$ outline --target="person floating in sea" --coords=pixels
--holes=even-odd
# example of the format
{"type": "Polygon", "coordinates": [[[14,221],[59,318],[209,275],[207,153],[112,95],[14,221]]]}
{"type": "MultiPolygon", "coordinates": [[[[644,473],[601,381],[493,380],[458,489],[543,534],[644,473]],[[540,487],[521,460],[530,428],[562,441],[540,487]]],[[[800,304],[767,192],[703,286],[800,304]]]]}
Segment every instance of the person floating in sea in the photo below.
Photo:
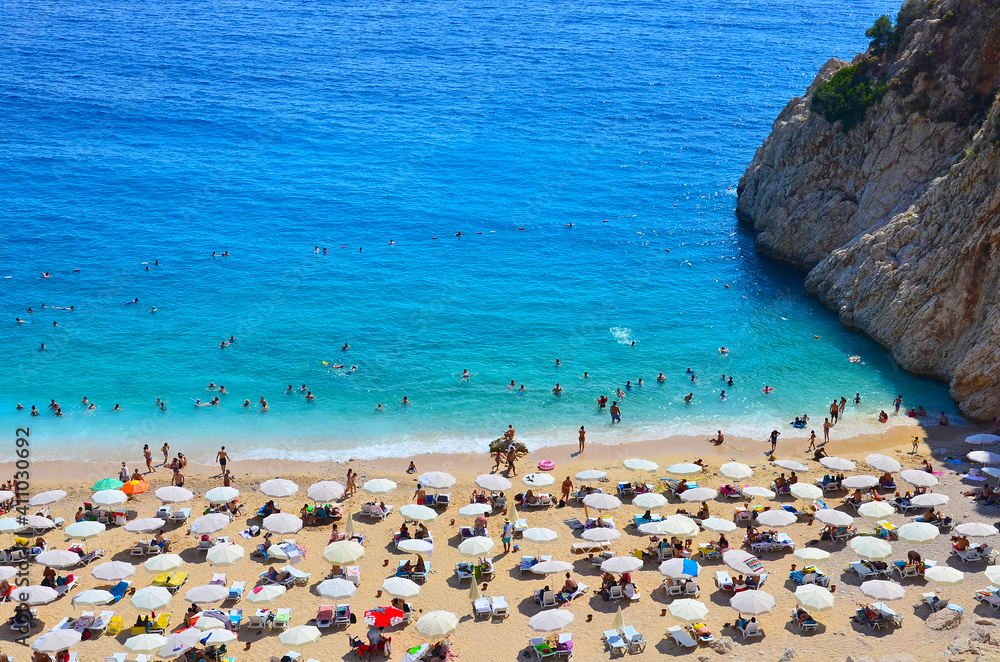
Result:
{"type": "Polygon", "coordinates": [[[221,341],[219,346],[220,348],[224,348],[229,346],[229,343],[225,341],[221,341]]]}
{"type": "Polygon", "coordinates": [[[210,383],[206,389],[207,390],[214,390],[218,387],[213,383],[215,382],[210,382],[210,383]]]}
{"type": "Polygon", "coordinates": [[[762,390],[763,393],[768,394],[772,392],[773,388],[765,384],[762,390]]]}
{"type": "Polygon", "coordinates": [[[467,382],[470,380],[470,376],[471,376],[468,370],[464,369],[462,374],[461,381],[463,381],[467,382]]]}
{"type": "Polygon", "coordinates": [[[725,390],[722,390],[719,397],[723,400],[727,400],[727,398],[725,390]]]}
{"type": "Polygon", "coordinates": [[[39,351],[45,351],[46,349],[46,347],[44,343],[41,343],[39,349],[39,351]]]}
{"type": "Polygon", "coordinates": [[[718,350],[720,354],[728,354],[729,350],[726,346],[722,346],[718,350]]]}
{"type": "Polygon", "coordinates": [[[345,342],[345,343],[342,348],[342,352],[346,352],[350,348],[349,344],[345,342]]]}
{"type": "Polygon", "coordinates": [[[303,383],[299,389],[300,392],[307,392],[308,390],[306,384],[303,383]]]}
{"type": "Polygon", "coordinates": [[[382,403],[378,403],[376,409],[376,411],[380,411],[378,412],[384,411],[383,405],[382,403]]]}
{"type": "Polygon", "coordinates": [[[19,318],[20,317],[15,317],[16,321],[18,324],[22,324],[26,323],[26,321],[19,318]]]}
{"type": "Polygon", "coordinates": [[[584,371],[582,379],[588,379],[589,377],[589,373],[586,371],[584,371]]]}
{"type": "Polygon", "coordinates": [[[696,374],[692,372],[690,374],[690,382],[694,383],[696,380],[696,374]]]}
{"type": "Polygon", "coordinates": [[[730,375],[727,381],[727,385],[731,387],[732,387],[734,383],[734,379],[732,375],[730,375]]]}

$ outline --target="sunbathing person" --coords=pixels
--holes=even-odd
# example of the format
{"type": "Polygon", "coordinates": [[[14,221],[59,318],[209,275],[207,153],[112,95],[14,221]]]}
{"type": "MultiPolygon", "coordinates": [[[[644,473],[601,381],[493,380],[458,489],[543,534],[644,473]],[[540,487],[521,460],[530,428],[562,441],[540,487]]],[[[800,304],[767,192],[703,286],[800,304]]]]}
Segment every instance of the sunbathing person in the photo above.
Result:
{"type": "Polygon", "coordinates": [[[829,457],[825,447],[820,447],[814,451],[814,460],[817,461],[825,457],[829,457]]]}
{"type": "Polygon", "coordinates": [[[807,624],[816,623],[816,621],[810,616],[807,611],[800,606],[796,607],[795,614],[796,619],[798,623],[803,624],[807,624]]]}
{"type": "Polygon", "coordinates": [[[416,562],[413,565],[413,572],[421,573],[426,571],[426,565],[421,555],[418,554],[416,562]]]}
{"type": "Polygon", "coordinates": [[[268,569],[266,576],[267,579],[273,582],[283,582],[288,580],[292,575],[288,572],[279,572],[272,564],[268,569]]]}
{"type": "Polygon", "coordinates": [[[965,551],[969,548],[970,544],[969,539],[965,536],[959,536],[956,538],[954,538],[953,548],[958,551],[965,551]]]}
{"type": "Polygon", "coordinates": [[[706,623],[697,623],[692,625],[692,629],[699,638],[707,638],[712,636],[712,632],[708,629],[706,623]]]}
{"type": "Polygon", "coordinates": [[[853,504],[858,505],[862,504],[864,500],[862,494],[859,489],[855,489],[854,493],[849,497],[848,497],[846,501],[853,504]]]}
{"type": "Polygon", "coordinates": [[[876,487],[872,487],[869,493],[869,497],[874,501],[884,501],[886,497],[884,497],[878,493],[876,487]]]}
{"type": "Polygon", "coordinates": [[[880,484],[884,487],[891,488],[894,484],[894,480],[892,474],[889,472],[885,472],[880,478],[880,484]]]}
{"type": "Polygon", "coordinates": [[[929,523],[935,523],[941,519],[940,515],[935,513],[933,506],[925,512],[923,516],[923,521],[929,523]]]}
{"type": "Polygon", "coordinates": [[[783,472],[775,481],[775,487],[778,492],[782,492],[786,491],[787,485],[787,481],[783,472]]]}
{"type": "Polygon", "coordinates": [[[425,539],[429,537],[429,533],[427,528],[422,522],[418,522],[415,532],[413,537],[418,540],[425,539]]]}
{"type": "Polygon", "coordinates": [[[706,502],[702,502],[701,507],[697,514],[697,519],[708,519],[710,516],[709,508],[706,502]]]}

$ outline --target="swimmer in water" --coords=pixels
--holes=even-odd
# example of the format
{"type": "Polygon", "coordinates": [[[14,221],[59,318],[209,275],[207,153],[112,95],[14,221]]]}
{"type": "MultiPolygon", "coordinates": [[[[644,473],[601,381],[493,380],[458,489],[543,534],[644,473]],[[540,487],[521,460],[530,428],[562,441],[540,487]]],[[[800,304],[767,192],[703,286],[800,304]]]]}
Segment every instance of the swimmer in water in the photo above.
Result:
{"type": "Polygon", "coordinates": [[[522,384],[519,389],[518,393],[520,394],[524,394],[525,392],[525,386],[522,384]]]}
{"type": "Polygon", "coordinates": [[[696,381],[696,374],[692,372],[690,378],[690,380],[692,383],[696,381]]]}
{"type": "Polygon", "coordinates": [[[718,349],[720,354],[727,354],[729,351],[727,347],[723,346],[718,349]]]}
{"type": "Polygon", "coordinates": [[[26,323],[26,321],[21,319],[18,317],[15,318],[17,323],[22,324],[26,323]]]}
{"type": "Polygon", "coordinates": [[[390,239],[388,243],[390,245],[395,245],[395,244],[394,240],[390,239]]]}
{"type": "Polygon", "coordinates": [[[57,321],[53,321],[53,325],[54,327],[58,327],[58,325],[57,321]]]}
{"type": "Polygon", "coordinates": [[[625,386],[627,390],[631,390],[632,386],[630,380],[627,380],[626,384],[625,386]]]}
{"type": "Polygon", "coordinates": [[[693,393],[689,393],[683,398],[684,402],[690,403],[692,401],[693,397],[693,393]]]}
{"type": "Polygon", "coordinates": [[[555,365],[558,366],[563,366],[559,358],[555,359],[555,365]]]}
{"type": "Polygon", "coordinates": [[[231,334],[229,341],[231,343],[235,343],[236,341],[235,337],[231,334]]]}
{"type": "Polygon", "coordinates": [[[345,364],[341,364],[343,363],[339,364],[335,364],[330,367],[336,369],[341,369],[345,367],[345,364]]]}
{"type": "Polygon", "coordinates": [[[720,394],[720,399],[724,400],[728,399],[727,398],[725,390],[722,390],[720,394]]]}
{"type": "Polygon", "coordinates": [[[348,373],[349,374],[350,374],[358,370],[358,366],[353,364],[348,373]]]}
{"type": "Polygon", "coordinates": [[[688,367],[685,374],[693,374],[693,371],[689,368],[688,367]]]}
{"type": "Polygon", "coordinates": [[[732,376],[730,376],[727,381],[727,385],[731,387],[733,386],[734,381],[732,376]]]}
{"type": "Polygon", "coordinates": [[[259,401],[259,402],[261,406],[261,411],[267,411],[268,409],[268,404],[262,395],[259,401]]]}
{"type": "Polygon", "coordinates": [[[307,391],[305,398],[308,400],[312,400],[315,398],[314,397],[311,393],[311,391],[307,391]]]}
{"type": "Polygon", "coordinates": [[[154,307],[149,310],[150,313],[154,313],[157,312],[158,309],[154,307]]]}
{"type": "Polygon", "coordinates": [[[563,390],[558,382],[552,390],[552,393],[556,395],[560,395],[563,391],[563,390]]]}
{"type": "Polygon", "coordinates": [[[20,404],[22,403],[18,403],[16,407],[16,410],[20,411],[24,409],[23,405],[20,404]]]}
{"type": "Polygon", "coordinates": [[[407,396],[404,396],[401,403],[402,406],[406,406],[410,404],[411,404],[407,396]]]}
{"type": "Polygon", "coordinates": [[[343,353],[344,352],[348,351],[349,347],[349,343],[345,343],[342,348],[343,353]]]}
{"type": "Polygon", "coordinates": [[[55,416],[63,416],[64,414],[61,409],[62,408],[56,408],[56,409],[53,414],[55,416]]]}
{"type": "Polygon", "coordinates": [[[516,385],[515,380],[512,379],[509,385],[508,384],[508,389],[513,389],[516,385]]]}
{"type": "Polygon", "coordinates": [[[616,390],[616,395],[619,399],[623,399],[625,397],[625,393],[619,388],[617,389],[616,390]]]}
{"type": "Polygon", "coordinates": [[[32,307],[30,307],[27,309],[27,313],[29,314],[33,314],[33,312],[34,312],[32,307]]]}
{"type": "Polygon", "coordinates": [[[764,388],[762,390],[763,393],[769,393],[773,391],[773,388],[770,387],[765,384],[764,388]]]}
{"type": "Polygon", "coordinates": [[[643,386],[643,381],[641,377],[639,377],[636,385],[640,387],[643,386]]]}
{"type": "Polygon", "coordinates": [[[383,411],[384,409],[382,403],[378,403],[377,408],[376,406],[376,411],[383,411]]]}
{"type": "Polygon", "coordinates": [[[458,232],[453,235],[459,237],[463,236],[462,232],[458,232]]]}
{"type": "Polygon", "coordinates": [[[97,408],[95,403],[91,402],[87,409],[90,411],[96,410],[97,408]]]}
{"type": "Polygon", "coordinates": [[[587,379],[589,378],[589,374],[586,370],[583,374],[583,379],[587,379]]]}
{"type": "Polygon", "coordinates": [[[40,412],[38,411],[34,405],[31,406],[31,412],[30,410],[29,415],[33,416],[37,416],[40,412]]]}
{"type": "Polygon", "coordinates": [[[207,390],[214,390],[217,388],[214,382],[210,382],[210,383],[206,389],[207,390]]]}
{"type": "Polygon", "coordinates": [[[50,273],[48,272],[41,272],[41,276],[44,278],[48,278],[50,277],[50,273]]]}
{"type": "Polygon", "coordinates": [[[468,382],[470,377],[470,372],[466,369],[464,369],[462,374],[461,381],[465,381],[468,382]]]}
{"type": "Polygon", "coordinates": [[[667,381],[667,378],[663,376],[662,372],[656,376],[656,381],[660,382],[664,382],[667,381]]]}
{"type": "Polygon", "coordinates": [[[225,388],[224,386],[220,385],[218,391],[223,394],[228,394],[228,392],[225,388]]]}
{"type": "Polygon", "coordinates": [[[632,340],[634,341],[631,341],[630,345],[634,347],[636,345],[636,341],[632,340]]]}
{"type": "Polygon", "coordinates": [[[121,409],[118,403],[117,402],[111,410],[112,411],[121,411],[121,409]]]}
{"type": "Polygon", "coordinates": [[[247,409],[250,405],[250,400],[246,398],[242,406],[247,409]]]}
{"type": "Polygon", "coordinates": [[[82,404],[86,405],[89,404],[88,399],[86,396],[82,399],[81,404],[82,404]]]}
{"type": "Polygon", "coordinates": [[[314,253],[318,253],[319,252],[319,248],[320,247],[316,246],[314,248],[314,253]]]}
{"type": "Polygon", "coordinates": [[[45,351],[46,349],[46,347],[44,343],[41,343],[40,346],[39,351],[45,351]]]}
{"type": "Polygon", "coordinates": [[[300,388],[299,390],[300,392],[304,392],[308,391],[306,384],[303,383],[300,388]]]}
{"type": "Polygon", "coordinates": [[[225,341],[221,341],[223,342],[220,342],[220,348],[224,348],[229,346],[229,343],[225,341]]]}
{"type": "Polygon", "coordinates": [[[285,394],[291,394],[293,387],[290,383],[287,388],[285,394]]]}

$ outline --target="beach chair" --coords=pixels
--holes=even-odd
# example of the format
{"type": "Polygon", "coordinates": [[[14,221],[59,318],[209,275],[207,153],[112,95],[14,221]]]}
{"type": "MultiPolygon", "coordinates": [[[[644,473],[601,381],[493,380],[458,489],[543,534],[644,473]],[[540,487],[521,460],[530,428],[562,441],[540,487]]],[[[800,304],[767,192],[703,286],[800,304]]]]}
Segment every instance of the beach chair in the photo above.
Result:
{"type": "Polygon", "coordinates": [[[603,631],[602,640],[606,648],[612,655],[617,651],[624,655],[628,650],[628,646],[625,641],[619,633],[613,630],[603,631]]]}
{"type": "Polygon", "coordinates": [[[838,527],[831,535],[832,540],[836,541],[841,540],[848,540],[856,534],[856,530],[852,527],[838,527]]]}
{"type": "Polygon", "coordinates": [[[638,652],[642,652],[645,648],[646,642],[642,634],[637,631],[633,626],[625,626],[620,633],[622,638],[628,646],[628,650],[630,654],[638,652]]]}
{"type": "Polygon", "coordinates": [[[286,658],[292,662],[299,662],[301,659],[301,654],[297,652],[289,650],[284,655],[280,656],[275,655],[271,657],[271,662],[282,662],[280,661],[286,658]]]}
{"type": "Polygon", "coordinates": [[[160,613],[154,622],[150,623],[147,630],[148,633],[158,633],[163,634],[170,625],[171,621],[172,615],[167,613],[160,613]]]}
{"type": "Polygon", "coordinates": [[[951,555],[956,556],[962,560],[964,564],[977,561],[982,561],[983,558],[979,551],[971,548],[963,551],[952,548],[951,551],[951,555]]]}
{"type": "Polygon", "coordinates": [[[259,574],[259,579],[262,584],[267,585],[271,584],[284,586],[286,589],[295,583],[295,578],[290,575],[283,579],[279,580],[268,577],[268,571],[265,571],[259,574]]]}
{"type": "Polygon", "coordinates": [[[716,571],[714,580],[716,585],[719,590],[730,591],[734,591],[734,585],[732,579],[727,571],[716,571]]]}
{"type": "Polygon", "coordinates": [[[164,587],[172,593],[176,593],[186,582],[188,579],[189,573],[185,572],[174,572],[164,587]]]}
{"type": "Polygon", "coordinates": [[[425,564],[424,570],[421,571],[415,570],[411,572],[411,579],[416,582],[426,582],[429,573],[431,569],[431,560],[426,560],[424,566],[425,564]]]}
{"type": "Polygon", "coordinates": [[[337,606],[334,617],[334,625],[339,626],[341,625],[346,626],[350,624],[351,611],[350,610],[350,604],[342,604],[337,606]]]}
{"type": "Polygon", "coordinates": [[[877,577],[879,573],[873,569],[866,567],[860,560],[855,562],[849,562],[847,565],[848,569],[856,572],[861,580],[863,581],[870,577],[877,577]]]}
{"type": "Polygon", "coordinates": [[[460,582],[468,579],[474,579],[475,575],[475,566],[470,562],[459,562],[455,564],[455,571],[460,582]]]}
{"type": "Polygon", "coordinates": [[[521,537],[528,527],[528,524],[526,518],[518,518],[514,523],[514,530],[513,532],[515,537],[521,537]]]}
{"type": "Polygon", "coordinates": [[[130,589],[133,583],[130,579],[129,581],[121,581],[114,585],[109,590],[113,597],[112,604],[116,603],[122,599],[127,591],[130,589]]]}
{"type": "Polygon", "coordinates": [[[810,619],[804,621],[799,621],[797,613],[794,608],[792,611],[792,620],[797,623],[800,630],[808,632],[810,630],[816,631],[819,623],[814,620],[810,619]]]}
{"type": "Polygon", "coordinates": [[[549,646],[544,637],[536,637],[529,639],[528,643],[535,652],[537,661],[556,656],[556,649],[549,646]]]}
{"type": "Polygon", "coordinates": [[[673,643],[684,648],[693,648],[697,647],[698,643],[681,625],[668,627],[666,632],[670,637],[673,643]]]}
{"type": "Polygon", "coordinates": [[[316,628],[328,628],[333,625],[335,609],[334,605],[320,605],[316,618],[316,628]]]}
{"type": "Polygon", "coordinates": [[[276,611],[272,627],[281,630],[287,629],[289,625],[292,612],[291,608],[278,608],[276,611]]]}
{"type": "Polygon", "coordinates": [[[220,585],[224,586],[227,585],[227,573],[213,573],[211,581],[210,580],[209,585],[220,585]]]}
{"type": "Polygon", "coordinates": [[[556,598],[556,593],[550,590],[548,591],[536,591],[535,594],[536,600],[542,609],[551,608],[556,608],[559,606],[556,598]]]}
{"type": "Polygon", "coordinates": [[[170,521],[172,514],[172,506],[168,505],[161,505],[156,513],[155,517],[161,519],[165,521],[170,521]]]}
{"type": "Polygon", "coordinates": [[[130,555],[135,556],[144,556],[147,554],[149,545],[144,542],[140,542],[131,548],[130,555]]]}
{"type": "Polygon", "coordinates": [[[240,581],[234,583],[229,589],[229,593],[226,599],[226,601],[238,602],[242,600],[242,596],[246,588],[246,582],[240,581]]]}
{"type": "Polygon", "coordinates": [[[635,491],[630,483],[626,482],[618,482],[617,485],[618,497],[626,497],[630,498],[635,496],[635,491]]]}
{"type": "Polygon", "coordinates": [[[684,596],[696,598],[700,596],[700,588],[697,582],[693,580],[686,581],[684,588],[684,596]]]}
{"type": "Polygon", "coordinates": [[[504,596],[497,596],[490,599],[492,615],[493,618],[507,618],[509,615],[509,609],[504,596]]]}
{"type": "Polygon", "coordinates": [[[568,601],[572,601],[587,594],[589,591],[589,586],[582,583],[578,583],[577,588],[568,598],[568,601]]]}
{"type": "Polygon", "coordinates": [[[478,620],[480,617],[484,617],[488,618],[492,616],[492,608],[488,598],[482,597],[473,602],[474,619],[478,620]]]}
{"type": "Polygon", "coordinates": [[[190,517],[192,510],[191,508],[181,508],[171,514],[170,521],[176,524],[186,523],[190,517]]]}
{"type": "Polygon", "coordinates": [[[72,580],[62,585],[55,588],[55,590],[58,596],[66,595],[70,591],[74,588],[79,585],[79,577],[74,576],[72,580]]]}
{"type": "Polygon", "coordinates": [[[624,598],[624,594],[623,590],[621,586],[616,584],[609,587],[609,599],[613,601],[620,600],[624,598]]]}
{"type": "Polygon", "coordinates": [[[763,635],[763,633],[760,629],[758,622],[754,621],[755,622],[748,622],[743,628],[739,628],[742,634],[744,639],[752,637],[758,637],[763,635]]]}
{"type": "Polygon", "coordinates": [[[156,576],[151,582],[151,586],[165,587],[170,578],[171,574],[170,572],[163,572],[156,576]]]}
{"type": "Polygon", "coordinates": [[[230,630],[235,631],[242,628],[243,624],[243,613],[242,609],[229,609],[228,613],[230,624],[230,630]]]}
{"type": "Polygon", "coordinates": [[[247,613],[247,624],[249,628],[265,628],[268,624],[268,620],[269,610],[265,609],[259,609],[251,613],[247,613]]]}
{"type": "Polygon", "coordinates": [[[708,644],[715,641],[714,635],[708,634],[703,636],[697,634],[696,629],[706,625],[703,623],[689,624],[688,627],[689,633],[700,643],[708,644]]]}
{"type": "Polygon", "coordinates": [[[950,599],[939,599],[934,592],[921,594],[922,602],[913,606],[918,607],[922,604],[929,606],[932,612],[936,612],[947,607],[949,603],[950,599]]]}
{"type": "Polygon", "coordinates": [[[462,526],[460,529],[460,535],[462,540],[465,540],[469,538],[475,537],[474,531],[473,531],[472,527],[462,526]]]}

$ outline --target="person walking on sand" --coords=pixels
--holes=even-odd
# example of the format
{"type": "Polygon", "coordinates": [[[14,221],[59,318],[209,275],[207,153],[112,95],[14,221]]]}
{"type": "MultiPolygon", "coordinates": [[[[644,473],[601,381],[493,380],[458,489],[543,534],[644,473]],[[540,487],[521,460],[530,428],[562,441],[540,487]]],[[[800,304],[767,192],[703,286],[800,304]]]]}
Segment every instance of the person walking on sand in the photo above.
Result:
{"type": "Polygon", "coordinates": [[[568,501],[570,494],[573,489],[573,483],[569,475],[567,475],[561,486],[562,501],[566,502],[568,501]]]}
{"type": "Polygon", "coordinates": [[[512,446],[508,449],[507,458],[507,465],[508,475],[516,475],[516,465],[517,453],[516,449],[512,446]]]}
{"type": "Polygon", "coordinates": [[[770,433],[771,452],[772,456],[775,453],[778,436],[781,434],[778,430],[772,430],[771,435],[770,433]]]}
{"type": "Polygon", "coordinates": [[[226,466],[229,460],[228,452],[227,454],[225,447],[226,446],[222,446],[220,451],[217,452],[217,460],[220,466],[220,473],[224,474],[226,470],[226,466]]]}
{"type": "Polygon", "coordinates": [[[146,464],[147,469],[147,473],[155,472],[155,469],[152,465],[152,454],[148,444],[145,444],[143,448],[143,453],[146,464]]]}
{"type": "Polygon", "coordinates": [[[816,435],[814,430],[812,430],[809,440],[810,444],[806,451],[816,450],[817,446],[816,445],[816,435]]]}
{"type": "Polygon", "coordinates": [[[912,446],[911,454],[915,455],[918,451],[919,445],[919,436],[914,436],[911,442],[912,446]]]}
{"type": "Polygon", "coordinates": [[[511,549],[511,543],[514,527],[512,523],[505,516],[502,532],[502,541],[504,548],[504,553],[510,553],[511,549]]]}
{"type": "Polygon", "coordinates": [[[232,482],[231,474],[230,470],[226,469],[223,475],[223,487],[230,487],[232,482]]]}
{"type": "Polygon", "coordinates": [[[829,436],[831,425],[829,418],[825,418],[823,426],[824,434],[824,444],[829,443],[830,439],[829,436]]]}
{"type": "Polygon", "coordinates": [[[579,430],[579,439],[578,437],[579,445],[579,453],[583,453],[585,446],[585,440],[586,434],[585,427],[581,426],[579,430]]]}

